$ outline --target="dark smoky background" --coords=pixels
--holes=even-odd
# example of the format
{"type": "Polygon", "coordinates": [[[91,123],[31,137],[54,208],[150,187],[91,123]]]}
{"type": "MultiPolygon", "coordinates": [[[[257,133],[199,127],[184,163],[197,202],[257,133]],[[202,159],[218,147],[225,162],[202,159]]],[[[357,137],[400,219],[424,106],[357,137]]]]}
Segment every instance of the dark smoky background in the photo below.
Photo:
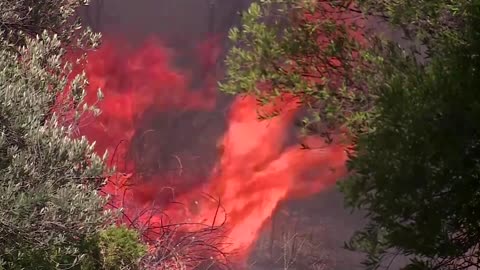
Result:
{"type": "MultiPolygon", "coordinates": [[[[90,7],[82,11],[84,20],[95,30],[101,32],[106,36],[119,36],[128,40],[134,44],[139,44],[146,39],[153,36],[158,38],[169,47],[175,50],[177,56],[176,64],[191,71],[194,75],[194,84],[202,84],[205,72],[192,60],[198,43],[217,34],[225,51],[228,47],[227,34],[229,28],[239,23],[240,19],[238,13],[248,7],[252,0],[93,0],[90,7]]],[[[361,256],[347,251],[343,248],[343,244],[362,223],[361,214],[353,215],[343,208],[343,197],[333,188],[307,200],[287,202],[282,205],[271,222],[267,227],[250,259],[250,269],[286,269],[286,261],[297,260],[297,265],[290,265],[289,269],[307,269],[350,270],[359,269],[361,256]],[[306,264],[316,264],[314,268],[306,264]]],[[[225,127],[225,116],[231,97],[219,94],[219,104],[216,109],[210,112],[190,111],[180,111],[156,113],[153,109],[139,125],[138,133],[134,140],[132,151],[141,157],[143,169],[148,173],[152,173],[175,169],[178,164],[176,157],[182,159],[183,170],[191,176],[183,180],[191,187],[202,182],[215,162],[217,153],[216,144],[225,127]],[[146,132],[152,129],[156,132],[146,132]]],[[[222,56],[215,69],[208,72],[216,72],[220,78],[223,70],[222,56]]]]}
{"type": "MultiPolygon", "coordinates": [[[[198,61],[199,46],[215,37],[222,48],[226,46],[226,33],[231,26],[239,22],[238,11],[248,7],[250,1],[174,0],[92,0],[90,6],[82,11],[83,20],[96,31],[100,32],[106,37],[119,37],[135,46],[140,46],[148,39],[155,38],[174,53],[174,66],[192,75],[191,89],[200,89],[207,84],[207,78],[221,78],[223,58],[221,54],[216,65],[207,69],[198,61]]],[[[153,108],[146,112],[142,121],[138,123],[137,131],[132,143],[132,154],[137,161],[142,173],[151,174],[158,172],[169,172],[176,175],[181,169],[183,185],[175,184],[185,192],[206,179],[217,157],[216,143],[225,128],[225,116],[232,97],[219,94],[217,107],[212,111],[182,111],[184,110],[158,112],[153,108]]],[[[166,181],[177,179],[179,175],[170,177],[166,181]]]]}

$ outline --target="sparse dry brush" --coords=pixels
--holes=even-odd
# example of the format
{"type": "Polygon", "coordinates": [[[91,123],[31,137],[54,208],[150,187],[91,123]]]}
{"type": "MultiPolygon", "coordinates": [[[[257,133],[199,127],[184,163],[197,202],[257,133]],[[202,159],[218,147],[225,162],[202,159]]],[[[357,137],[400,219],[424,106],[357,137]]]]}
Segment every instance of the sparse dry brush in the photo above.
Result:
{"type": "Polygon", "coordinates": [[[169,225],[165,225],[159,228],[160,232],[157,239],[153,240],[151,246],[151,254],[145,257],[143,262],[147,269],[158,269],[162,270],[173,269],[183,270],[192,269],[229,269],[227,255],[219,248],[225,243],[221,243],[222,235],[221,227],[213,227],[209,225],[202,225],[203,228],[197,229],[193,231],[187,231],[189,227],[193,225],[198,226],[198,224],[173,224],[169,225]]]}
{"type": "MultiPolygon", "coordinates": [[[[174,203],[178,209],[187,209],[186,205],[175,201],[175,195],[170,202],[157,205],[153,202],[145,206],[138,206],[134,208],[128,206],[128,201],[124,200],[130,190],[140,183],[135,183],[134,177],[129,174],[130,181],[119,187],[122,191],[120,197],[112,199],[117,203],[109,206],[118,209],[126,209],[122,213],[121,222],[141,233],[143,241],[148,245],[148,252],[141,262],[141,267],[145,269],[155,269],[162,270],[173,269],[177,270],[198,269],[227,269],[231,267],[228,254],[222,249],[228,245],[225,238],[226,228],[226,214],[219,201],[207,194],[203,194],[206,199],[214,202],[217,206],[216,216],[212,217],[214,221],[212,224],[189,221],[189,216],[180,216],[181,221],[169,216],[164,210],[174,203]],[[219,225],[216,221],[222,221],[219,225]]],[[[118,185],[118,182],[125,183],[121,181],[112,181],[111,185],[118,185]]],[[[174,187],[165,187],[170,191],[174,193],[174,187]]]]}
{"type": "Polygon", "coordinates": [[[319,240],[322,234],[326,233],[321,225],[316,226],[308,229],[302,226],[302,221],[297,217],[293,217],[282,211],[281,211],[273,217],[270,225],[259,241],[258,245],[250,264],[253,266],[257,265],[275,269],[290,270],[300,269],[305,270],[326,270],[335,268],[335,262],[332,257],[331,251],[323,242],[319,240]]]}

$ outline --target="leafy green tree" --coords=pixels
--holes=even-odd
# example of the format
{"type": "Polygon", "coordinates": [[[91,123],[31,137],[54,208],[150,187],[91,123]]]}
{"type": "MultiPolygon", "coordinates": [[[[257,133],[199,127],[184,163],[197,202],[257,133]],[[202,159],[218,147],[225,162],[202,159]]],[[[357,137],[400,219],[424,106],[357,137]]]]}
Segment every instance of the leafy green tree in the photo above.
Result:
{"type": "MultiPolygon", "coordinates": [[[[228,75],[220,89],[230,93],[258,93],[261,102],[270,102],[272,94],[292,93],[299,96],[315,117],[328,131],[346,127],[354,144],[348,165],[352,175],[340,184],[349,206],[367,211],[369,224],[354,236],[348,247],[368,253],[365,265],[367,269],[388,268],[390,261],[400,254],[412,259],[405,269],[475,269],[479,267],[480,218],[477,212],[480,208],[479,155],[478,151],[480,128],[479,63],[480,43],[480,2],[475,0],[450,1],[446,0],[407,1],[358,0],[359,9],[354,8],[349,1],[264,1],[253,5],[243,16],[242,29],[232,29],[230,37],[234,45],[227,58],[228,75]],[[345,14],[355,13],[383,18],[390,26],[404,32],[408,38],[426,48],[425,59],[418,60],[415,50],[403,49],[395,41],[383,40],[373,34],[365,37],[368,42],[340,42],[325,29],[348,33],[342,20],[329,23],[336,27],[326,28],[324,23],[330,16],[325,9],[333,6],[345,14]],[[309,72],[326,66],[342,75],[341,84],[325,84],[323,79],[312,85],[309,72]],[[333,58],[350,68],[346,69],[311,60],[333,58]],[[313,13],[323,15],[313,21],[297,19],[313,13]],[[334,44],[332,51],[323,44],[334,44]]],[[[337,75],[326,74],[326,80],[337,82],[337,75]]],[[[320,128],[312,131],[323,133],[320,128]]],[[[307,130],[311,123],[306,120],[307,130]]]]}
{"type": "Polygon", "coordinates": [[[385,8],[393,22],[401,26],[410,20],[412,35],[421,39],[432,53],[424,65],[417,63],[412,56],[393,52],[383,53],[384,59],[379,67],[384,76],[384,81],[378,87],[379,98],[376,105],[377,115],[371,126],[372,132],[360,136],[349,165],[354,174],[351,178],[340,185],[350,206],[366,209],[370,219],[368,226],[354,237],[350,247],[366,251],[369,255],[366,263],[371,268],[378,267],[382,259],[400,254],[411,256],[412,262],[405,269],[466,269],[479,267],[480,219],[477,213],[480,208],[479,156],[478,147],[480,126],[479,63],[480,5],[479,1],[429,1],[424,5],[430,5],[433,9],[408,5],[407,1],[385,3],[385,8]],[[432,30],[439,29],[444,32],[438,33],[432,30]],[[441,18],[449,18],[454,24],[441,18]]]}
{"type": "MultiPolygon", "coordinates": [[[[365,80],[358,79],[359,69],[368,63],[368,58],[360,54],[362,39],[361,27],[364,21],[357,19],[357,10],[351,5],[345,4],[341,1],[277,0],[263,0],[252,4],[248,10],[242,14],[242,24],[240,28],[231,28],[229,37],[233,44],[226,57],[227,72],[225,81],[220,84],[220,89],[224,92],[232,94],[254,93],[258,98],[259,103],[264,104],[281,95],[288,94],[298,97],[311,112],[302,122],[306,132],[322,133],[327,136],[335,129],[347,127],[352,131],[359,132],[365,130],[369,117],[373,96],[366,91],[365,80]]],[[[275,115],[264,115],[270,117],[275,115]]]]}
{"type": "MultiPolygon", "coordinates": [[[[102,236],[113,231],[107,227],[115,216],[104,211],[106,200],[97,191],[102,187],[107,171],[103,158],[94,153],[92,144],[85,138],[76,138],[75,133],[81,115],[85,113],[97,113],[98,109],[83,103],[87,81],[83,73],[69,81],[72,65],[64,62],[66,49],[90,49],[97,43],[99,36],[81,28],[75,17],[75,11],[84,1],[59,0],[55,1],[0,1],[0,31],[3,38],[0,42],[0,269],[104,269],[101,259],[101,254],[108,256],[121,256],[125,254],[110,254],[110,250],[103,251],[100,245],[102,236]],[[70,88],[69,94],[57,99],[66,87],[70,88]]],[[[123,269],[133,268],[137,265],[125,266],[123,269]]],[[[138,247],[138,243],[131,245],[138,247]]]]}

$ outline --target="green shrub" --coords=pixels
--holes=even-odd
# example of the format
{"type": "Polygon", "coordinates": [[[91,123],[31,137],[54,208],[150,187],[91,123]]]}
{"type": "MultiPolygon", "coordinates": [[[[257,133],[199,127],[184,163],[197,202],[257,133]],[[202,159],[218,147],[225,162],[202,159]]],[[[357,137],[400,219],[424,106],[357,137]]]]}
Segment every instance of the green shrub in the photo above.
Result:
{"type": "Polygon", "coordinates": [[[124,226],[113,226],[101,232],[100,231],[99,244],[103,269],[108,270],[133,269],[139,269],[138,265],[141,259],[147,252],[147,246],[141,243],[139,235],[137,231],[128,228],[124,226]]]}

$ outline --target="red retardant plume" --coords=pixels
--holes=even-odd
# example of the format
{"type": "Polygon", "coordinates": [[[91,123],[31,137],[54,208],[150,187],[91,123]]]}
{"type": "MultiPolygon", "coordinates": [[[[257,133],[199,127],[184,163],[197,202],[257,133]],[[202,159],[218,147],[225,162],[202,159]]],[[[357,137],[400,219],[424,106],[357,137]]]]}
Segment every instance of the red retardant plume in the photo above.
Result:
{"type": "Polygon", "coordinates": [[[260,107],[253,96],[237,97],[231,105],[227,118],[227,127],[222,138],[212,138],[218,141],[219,158],[208,179],[202,180],[202,184],[174,196],[176,186],[166,185],[164,180],[171,172],[159,172],[154,175],[143,175],[137,171],[137,165],[130,154],[132,141],[139,124],[149,109],[159,112],[182,110],[211,111],[216,107],[216,87],[215,66],[221,51],[214,39],[199,45],[197,61],[206,75],[201,89],[191,89],[192,79],[188,72],[174,67],[173,53],[154,40],[150,40],[140,47],[130,47],[123,40],[107,39],[99,49],[90,53],[85,68],[90,83],[88,87],[87,100],[89,104],[95,103],[97,89],[101,88],[105,97],[98,105],[102,112],[97,118],[85,118],[79,132],[96,143],[96,150],[100,155],[109,150],[109,164],[117,168],[117,174],[111,177],[102,191],[111,196],[111,205],[122,208],[126,218],[122,221],[131,223],[146,229],[149,238],[162,237],[160,233],[151,233],[171,224],[190,224],[182,230],[193,231],[202,226],[223,226],[222,241],[217,248],[225,252],[235,252],[239,258],[246,259],[262,229],[282,201],[311,196],[332,185],[345,174],[346,146],[339,144],[326,144],[321,138],[309,137],[304,140],[311,149],[304,149],[297,144],[285,147],[294,117],[300,109],[298,100],[286,94],[268,106],[260,107]],[[278,111],[282,113],[271,119],[258,121],[258,111],[278,111]],[[169,190],[169,195],[174,203],[157,203],[165,200],[165,190],[169,190]]]}

